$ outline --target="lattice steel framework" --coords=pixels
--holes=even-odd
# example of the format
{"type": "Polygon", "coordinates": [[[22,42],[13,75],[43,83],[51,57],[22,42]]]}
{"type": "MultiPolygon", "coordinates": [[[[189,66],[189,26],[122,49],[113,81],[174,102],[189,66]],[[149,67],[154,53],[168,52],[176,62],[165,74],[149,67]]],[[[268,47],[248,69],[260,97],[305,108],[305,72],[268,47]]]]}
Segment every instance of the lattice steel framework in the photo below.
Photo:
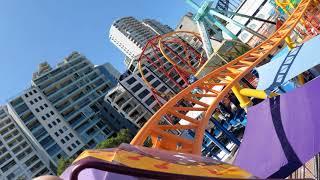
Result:
{"type": "Polygon", "coordinates": [[[149,136],[152,140],[153,148],[164,149],[174,151],[197,154],[201,154],[201,147],[205,130],[212,114],[218,104],[240,80],[269,55],[275,52],[279,45],[288,37],[299,22],[312,3],[312,0],[302,0],[298,6],[282,26],[272,35],[258,46],[225,65],[215,70],[184,89],[178,94],[172,98],[156,113],[152,116],[131,142],[131,144],[138,145],[142,145],[149,136]],[[183,124],[179,124],[164,125],[158,124],[163,116],[172,116],[189,123],[183,124]],[[188,130],[192,130],[195,134],[194,138],[190,139],[169,133],[168,130],[177,130],[181,131],[188,130]],[[196,118],[188,116],[186,112],[199,112],[200,116],[196,118]],[[200,98],[206,98],[205,102],[200,98]]]}

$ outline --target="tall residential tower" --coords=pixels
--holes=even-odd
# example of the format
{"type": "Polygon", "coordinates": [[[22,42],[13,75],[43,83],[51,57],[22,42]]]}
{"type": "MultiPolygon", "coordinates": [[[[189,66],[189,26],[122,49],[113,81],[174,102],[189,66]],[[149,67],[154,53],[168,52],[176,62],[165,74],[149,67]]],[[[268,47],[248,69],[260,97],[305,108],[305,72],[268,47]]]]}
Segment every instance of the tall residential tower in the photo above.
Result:
{"type": "Polygon", "coordinates": [[[111,65],[94,66],[86,57],[76,52],[74,52],[64,59],[57,67],[53,68],[47,63],[40,64],[39,68],[33,75],[31,87],[25,90],[18,96],[9,101],[8,106],[9,112],[26,135],[53,165],[56,166],[59,159],[63,157],[71,157],[80,153],[83,149],[94,148],[97,144],[106,139],[122,128],[126,128],[127,120],[117,115],[115,110],[105,107],[104,97],[110,89],[116,85],[119,74],[111,65]]]}
{"type": "Polygon", "coordinates": [[[114,22],[110,28],[109,37],[112,43],[114,43],[125,55],[131,59],[133,59],[140,55],[144,46],[145,46],[148,41],[157,35],[164,34],[173,31],[168,25],[164,25],[155,20],[148,19],[141,21],[138,20],[133,17],[124,17],[114,22]]]}
{"type": "MultiPolygon", "coordinates": [[[[8,180],[19,179],[32,179],[30,178],[46,174],[53,174],[53,169],[48,158],[38,149],[34,145],[32,141],[26,136],[18,125],[13,119],[9,113],[6,106],[0,106],[0,179],[8,180]]],[[[16,101],[15,103],[21,105],[21,100],[20,102],[16,101]]],[[[20,106],[22,110],[24,106],[20,106]]]]}

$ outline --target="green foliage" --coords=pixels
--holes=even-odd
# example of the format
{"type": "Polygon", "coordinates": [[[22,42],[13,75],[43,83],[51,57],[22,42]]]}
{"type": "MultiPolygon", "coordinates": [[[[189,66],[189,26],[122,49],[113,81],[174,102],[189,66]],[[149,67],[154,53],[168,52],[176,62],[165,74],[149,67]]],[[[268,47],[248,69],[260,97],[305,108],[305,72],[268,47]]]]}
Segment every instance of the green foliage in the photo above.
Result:
{"type": "MultiPolygon", "coordinates": [[[[111,137],[99,143],[95,148],[98,149],[102,149],[118,147],[121,143],[130,143],[133,137],[129,130],[127,129],[121,129],[117,134],[115,137],[111,137]]],[[[72,158],[64,159],[66,158],[61,158],[60,160],[59,158],[57,169],[57,175],[61,175],[67,167],[69,167],[75,159],[76,158],[72,158]]]]}
{"type": "Polygon", "coordinates": [[[26,180],[28,179],[24,176],[18,176],[16,180],[26,180]]]}
{"type": "Polygon", "coordinates": [[[59,176],[63,173],[65,169],[71,165],[74,160],[74,158],[63,158],[63,157],[59,159],[57,167],[57,175],[59,175],[59,176]]]}
{"type": "Polygon", "coordinates": [[[100,143],[96,146],[96,149],[100,149],[113,148],[117,147],[122,143],[130,143],[133,137],[128,129],[121,129],[117,134],[115,137],[112,137],[105,140],[100,143]]]}

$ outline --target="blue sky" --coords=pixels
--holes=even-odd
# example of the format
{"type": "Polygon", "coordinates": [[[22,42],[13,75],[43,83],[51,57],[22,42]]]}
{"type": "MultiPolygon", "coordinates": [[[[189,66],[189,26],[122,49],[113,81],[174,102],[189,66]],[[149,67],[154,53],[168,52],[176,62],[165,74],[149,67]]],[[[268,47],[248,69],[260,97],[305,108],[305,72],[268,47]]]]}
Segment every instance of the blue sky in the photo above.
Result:
{"type": "Polygon", "coordinates": [[[186,12],[192,10],[185,4],[184,0],[89,0],[0,0],[0,75],[1,79],[0,98],[1,105],[30,85],[32,74],[37,68],[38,64],[45,60],[54,66],[73,51],[78,51],[86,56],[95,64],[101,64],[107,62],[111,62],[119,71],[124,71],[124,66],[123,62],[124,56],[108,39],[108,31],[113,21],[124,16],[133,16],[139,19],[148,18],[156,19],[161,22],[175,28],[180,19],[186,12]]]}

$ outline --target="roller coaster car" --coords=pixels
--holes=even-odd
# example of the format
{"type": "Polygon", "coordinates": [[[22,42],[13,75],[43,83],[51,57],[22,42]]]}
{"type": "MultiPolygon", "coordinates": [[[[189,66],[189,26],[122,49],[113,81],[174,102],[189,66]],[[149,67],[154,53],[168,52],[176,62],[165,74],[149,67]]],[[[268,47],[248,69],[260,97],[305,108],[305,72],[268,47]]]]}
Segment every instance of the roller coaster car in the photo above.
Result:
{"type": "Polygon", "coordinates": [[[249,173],[235,166],[208,158],[195,155],[151,149],[152,148],[139,147],[126,144],[122,144],[117,148],[101,150],[85,150],[61,176],[61,178],[74,180],[81,179],[101,179],[105,180],[112,179],[166,179],[223,179],[231,179],[256,178],[249,173]]]}

